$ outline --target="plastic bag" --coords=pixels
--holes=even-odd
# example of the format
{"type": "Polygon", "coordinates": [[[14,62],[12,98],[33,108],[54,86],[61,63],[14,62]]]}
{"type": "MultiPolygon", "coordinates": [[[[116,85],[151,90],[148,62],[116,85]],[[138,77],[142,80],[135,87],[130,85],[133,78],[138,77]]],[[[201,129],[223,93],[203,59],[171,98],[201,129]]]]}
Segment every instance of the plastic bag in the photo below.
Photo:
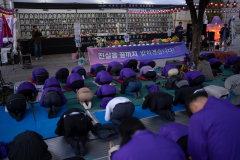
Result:
{"type": "Polygon", "coordinates": [[[85,59],[82,57],[78,59],[78,65],[84,65],[85,63],[85,59]]]}
{"type": "Polygon", "coordinates": [[[77,54],[76,53],[72,53],[72,60],[77,60],[77,54]]]}

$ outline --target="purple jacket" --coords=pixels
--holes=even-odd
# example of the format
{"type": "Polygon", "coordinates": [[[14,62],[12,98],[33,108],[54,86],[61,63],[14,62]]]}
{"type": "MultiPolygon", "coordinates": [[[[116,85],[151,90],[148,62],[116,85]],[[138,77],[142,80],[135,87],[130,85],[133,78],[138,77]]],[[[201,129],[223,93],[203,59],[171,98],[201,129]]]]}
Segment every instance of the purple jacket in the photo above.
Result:
{"type": "Polygon", "coordinates": [[[61,68],[56,72],[55,77],[57,80],[58,78],[58,72],[62,69],[68,69],[66,68],[61,68]]]}
{"type": "Polygon", "coordinates": [[[65,97],[61,89],[57,87],[48,87],[50,88],[46,88],[43,93],[39,102],[40,105],[44,107],[45,107],[44,104],[44,95],[49,91],[57,91],[61,96],[61,103],[62,107],[65,103],[66,104],[67,100],[68,101],[65,97]]]}
{"type": "Polygon", "coordinates": [[[111,62],[108,64],[107,72],[110,72],[113,67],[118,66],[122,66],[119,62],[115,61],[111,62]]]}
{"type": "Polygon", "coordinates": [[[80,74],[76,73],[72,73],[72,74],[68,76],[67,81],[67,87],[70,88],[70,84],[75,81],[79,80],[83,80],[82,76],[80,74]]]}
{"type": "Polygon", "coordinates": [[[105,66],[101,64],[96,63],[98,64],[96,64],[92,65],[90,71],[91,74],[93,74],[96,68],[100,66],[105,66]]]}
{"type": "Polygon", "coordinates": [[[145,60],[141,60],[139,65],[139,69],[140,69],[144,66],[147,66],[148,63],[152,62],[152,60],[146,59],[145,60]]]}
{"type": "Polygon", "coordinates": [[[203,109],[192,115],[189,122],[188,137],[188,152],[193,160],[239,160],[240,154],[240,125],[239,121],[240,109],[232,104],[228,100],[222,99],[218,99],[214,97],[209,97],[203,109]]]}
{"type": "Polygon", "coordinates": [[[52,85],[58,85],[60,88],[60,84],[59,81],[55,78],[49,78],[47,79],[46,80],[44,84],[43,89],[43,91],[46,87],[47,88],[52,85]]]}
{"type": "Polygon", "coordinates": [[[48,71],[46,69],[42,68],[38,68],[36,69],[32,72],[32,80],[35,81],[36,81],[36,76],[41,73],[45,73],[43,72],[48,73],[48,71]]]}
{"type": "Polygon", "coordinates": [[[140,75],[138,76],[143,76],[144,73],[144,75],[149,71],[156,71],[150,66],[143,66],[140,70],[140,75]]]}
{"type": "Polygon", "coordinates": [[[190,86],[190,81],[193,80],[198,77],[202,75],[204,76],[201,72],[197,71],[191,71],[187,72],[184,76],[184,77],[188,82],[190,86]]]}
{"type": "Polygon", "coordinates": [[[169,65],[165,65],[165,67],[164,67],[162,72],[162,76],[165,76],[166,79],[168,76],[168,71],[174,68],[178,69],[177,68],[176,66],[172,64],[167,64],[169,65]]]}
{"type": "Polygon", "coordinates": [[[174,141],[175,142],[177,142],[181,137],[189,135],[188,134],[188,127],[184,125],[177,123],[170,123],[172,124],[163,125],[160,129],[158,135],[166,137],[174,141]]]}
{"type": "Polygon", "coordinates": [[[240,58],[239,56],[231,56],[233,57],[228,57],[225,61],[224,68],[226,68],[230,65],[234,65],[235,61],[239,58],[240,58]]]}
{"type": "Polygon", "coordinates": [[[0,158],[7,156],[11,147],[11,142],[8,143],[0,142],[0,158]]]}
{"type": "Polygon", "coordinates": [[[34,92],[34,96],[37,96],[38,94],[38,92],[35,87],[31,82],[24,82],[19,85],[21,86],[19,86],[17,91],[16,94],[19,94],[19,91],[27,89],[33,90],[34,92]]]}
{"type": "Polygon", "coordinates": [[[101,109],[106,109],[106,107],[109,101],[113,99],[112,97],[105,97],[103,98],[102,98],[100,106],[101,109]]]}
{"type": "Polygon", "coordinates": [[[136,77],[136,71],[135,73],[132,69],[128,68],[123,68],[120,72],[119,80],[123,80],[123,77],[128,78],[135,75],[136,77]]]}
{"type": "Polygon", "coordinates": [[[102,95],[116,94],[116,88],[110,85],[106,84],[101,86],[100,86],[97,91],[97,97],[100,98],[102,97],[102,95]]]}
{"type": "Polygon", "coordinates": [[[77,73],[77,71],[81,69],[86,70],[84,68],[80,66],[77,66],[73,68],[71,72],[72,73],[77,73]]]}
{"type": "Polygon", "coordinates": [[[212,65],[217,62],[221,62],[219,60],[215,58],[212,58],[207,61],[211,64],[209,65],[212,65]]]}
{"type": "Polygon", "coordinates": [[[101,70],[102,71],[98,72],[95,80],[95,83],[104,82],[112,82],[113,78],[108,72],[101,70]]]}
{"type": "Polygon", "coordinates": [[[203,53],[199,56],[206,56],[206,57],[210,54],[212,54],[212,52],[210,53],[203,53]]]}
{"type": "Polygon", "coordinates": [[[186,157],[183,151],[180,146],[176,143],[162,136],[157,135],[147,130],[142,130],[137,132],[132,136],[131,140],[124,145],[112,155],[112,160],[164,160],[186,160],[186,157]]]}
{"type": "Polygon", "coordinates": [[[158,85],[154,84],[149,84],[151,85],[146,85],[146,86],[149,91],[149,93],[156,92],[163,92],[159,89],[158,85]]]}
{"type": "Polygon", "coordinates": [[[129,61],[133,59],[128,59],[124,61],[123,64],[123,68],[126,68],[129,61]]]}

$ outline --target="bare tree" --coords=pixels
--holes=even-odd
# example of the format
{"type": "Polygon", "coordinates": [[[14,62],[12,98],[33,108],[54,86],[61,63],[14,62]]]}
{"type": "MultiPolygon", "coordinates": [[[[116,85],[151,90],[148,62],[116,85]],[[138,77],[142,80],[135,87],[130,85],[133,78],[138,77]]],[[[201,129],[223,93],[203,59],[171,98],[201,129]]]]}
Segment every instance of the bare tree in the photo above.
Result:
{"type": "Polygon", "coordinates": [[[208,3],[211,1],[209,0],[199,0],[199,10],[197,15],[197,13],[194,5],[194,1],[192,0],[186,0],[187,6],[189,7],[192,21],[192,34],[193,32],[192,39],[192,52],[191,57],[195,64],[199,63],[198,62],[198,58],[200,50],[201,32],[202,34],[203,19],[204,13],[208,3]]]}

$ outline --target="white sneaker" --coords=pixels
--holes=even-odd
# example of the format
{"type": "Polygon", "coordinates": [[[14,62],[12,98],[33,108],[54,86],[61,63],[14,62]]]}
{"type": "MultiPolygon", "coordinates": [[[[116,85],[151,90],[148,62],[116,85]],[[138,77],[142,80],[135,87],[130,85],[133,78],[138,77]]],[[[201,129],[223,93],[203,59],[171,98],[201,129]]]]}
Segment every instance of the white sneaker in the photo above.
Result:
{"type": "Polygon", "coordinates": [[[41,60],[43,60],[43,57],[40,57],[41,60]]]}
{"type": "Polygon", "coordinates": [[[38,60],[38,58],[35,58],[35,60],[38,60]]]}

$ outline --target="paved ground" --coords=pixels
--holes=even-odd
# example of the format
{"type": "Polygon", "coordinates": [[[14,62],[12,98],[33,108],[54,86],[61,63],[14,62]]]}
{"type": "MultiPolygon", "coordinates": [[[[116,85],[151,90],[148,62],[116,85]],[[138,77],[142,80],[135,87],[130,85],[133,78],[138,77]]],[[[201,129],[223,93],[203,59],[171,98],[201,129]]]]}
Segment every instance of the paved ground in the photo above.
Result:
{"type": "MultiPolygon", "coordinates": [[[[17,64],[13,65],[6,65],[0,66],[0,69],[2,73],[4,80],[8,82],[24,81],[28,81],[29,79],[32,75],[32,71],[37,68],[41,67],[45,68],[49,72],[50,76],[54,76],[56,72],[58,69],[63,67],[68,68],[70,72],[76,65],[77,67],[77,63],[76,61],[72,59],[71,52],[67,54],[46,55],[45,56],[43,55],[44,60],[40,60],[36,61],[34,56],[33,58],[32,56],[33,64],[33,68],[31,69],[22,69],[22,66],[17,64]]],[[[165,64],[166,60],[173,59],[178,59],[182,60],[183,57],[176,57],[178,58],[158,59],[154,60],[156,61],[157,66],[162,66],[162,68],[165,64]]],[[[228,51],[233,51],[240,55],[240,47],[237,43],[229,47],[228,51]]],[[[83,66],[86,70],[86,71],[90,71],[90,67],[89,63],[87,63],[87,64],[83,66]]],[[[238,43],[240,40],[240,34],[237,39],[238,43]]],[[[208,51],[204,51],[200,53],[203,53],[208,51]]],[[[88,61],[88,58],[86,58],[87,60],[88,61]]]]}

